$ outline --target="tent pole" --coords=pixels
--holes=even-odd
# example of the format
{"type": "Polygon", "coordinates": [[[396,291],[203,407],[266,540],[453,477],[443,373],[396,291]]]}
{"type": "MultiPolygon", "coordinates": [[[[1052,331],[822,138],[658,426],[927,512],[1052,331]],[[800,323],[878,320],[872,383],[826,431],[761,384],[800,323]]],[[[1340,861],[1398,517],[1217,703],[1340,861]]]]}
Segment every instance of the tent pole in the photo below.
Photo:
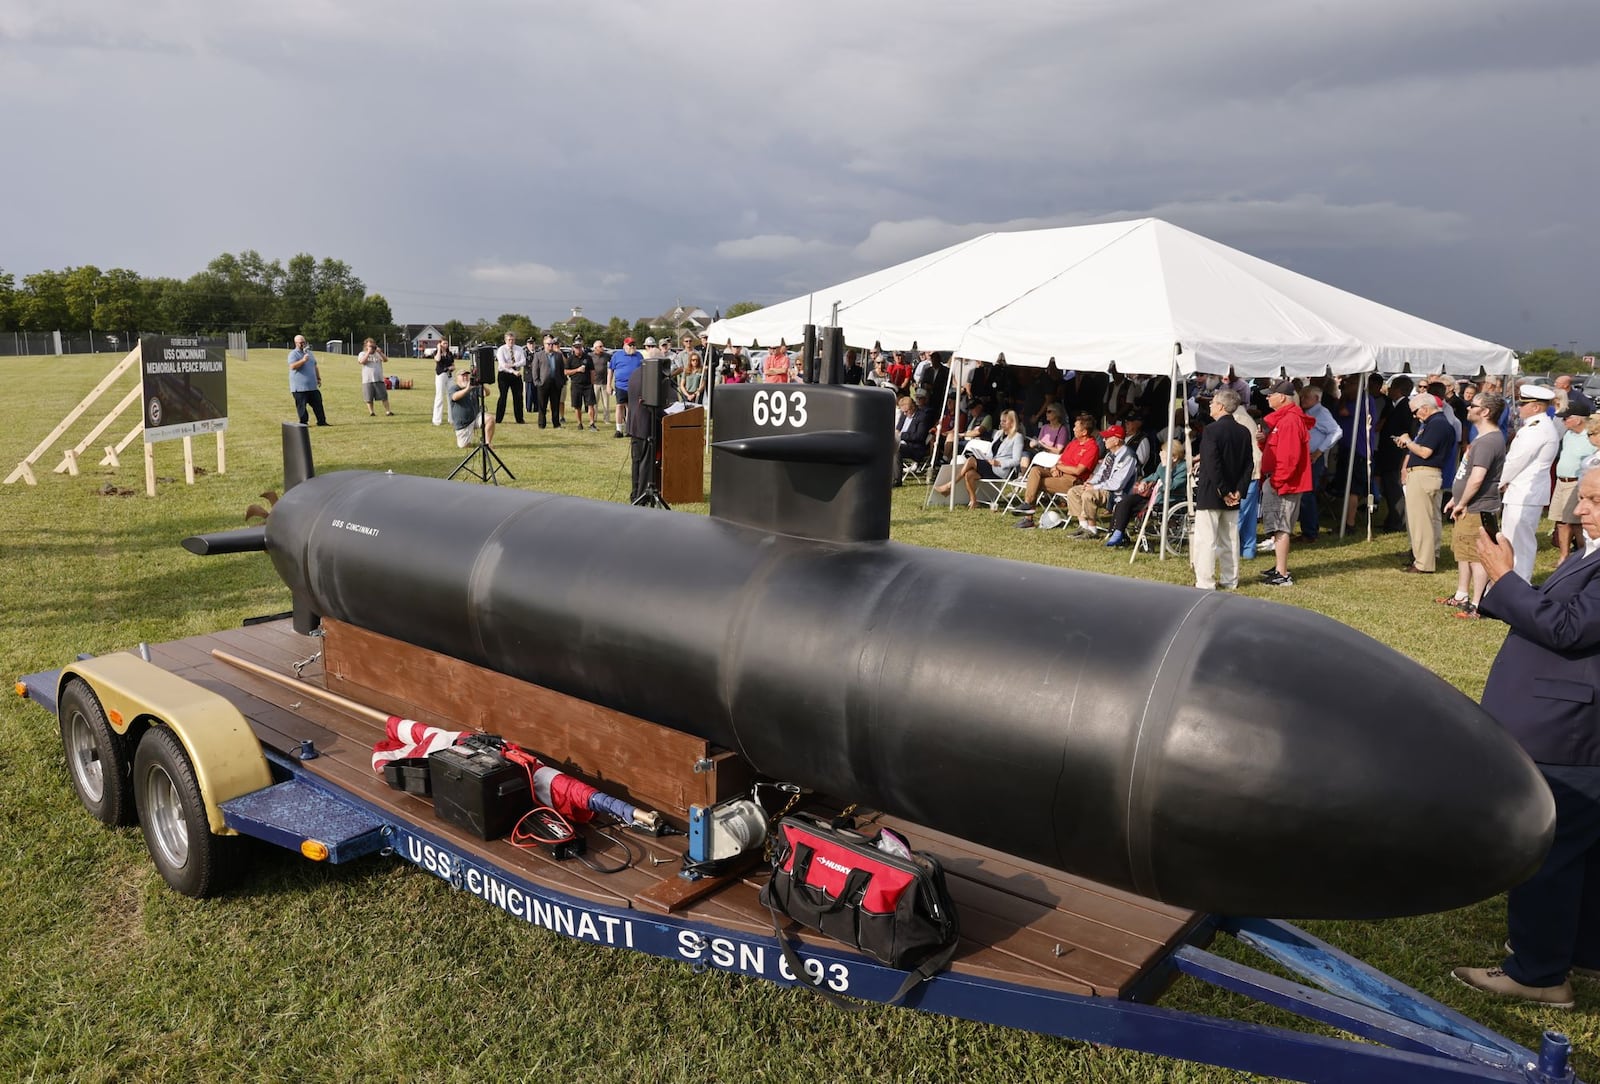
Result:
{"type": "MultiPolygon", "coordinates": [[[[1354,450],[1359,444],[1359,427],[1362,423],[1362,416],[1366,401],[1366,386],[1365,373],[1361,373],[1358,389],[1358,396],[1355,415],[1352,420],[1350,444],[1346,450],[1348,461],[1343,498],[1338,508],[1339,522],[1339,538],[1344,538],[1347,532],[1346,519],[1349,498],[1353,488],[1354,466],[1355,457],[1354,450]]],[[[1373,450],[1368,441],[1368,458],[1373,450]]]]}
{"type": "Polygon", "coordinates": [[[964,384],[964,378],[966,370],[966,359],[961,360],[961,377],[958,381],[956,392],[955,410],[952,420],[951,442],[952,446],[952,456],[950,464],[951,476],[948,510],[953,512],[955,504],[955,493],[954,486],[956,471],[956,465],[960,458],[959,437],[961,426],[961,388],[964,384]]]}
{"type": "MultiPolygon", "coordinates": [[[[1169,425],[1167,431],[1169,445],[1173,436],[1172,430],[1176,425],[1177,415],[1175,393],[1178,386],[1178,357],[1182,345],[1175,342],[1172,356],[1169,385],[1169,425]]],[[[1163,517],[1162,526],[1160,530],[1160,559],[1164,561],[1167,554],[1167,533],[1165,529],[1165,517],[1163,517]]],[[[1186,461],[1189,454],[1189,446],[1186,403],[1185,405],[1185,449],[1186,461]]],[[[1170,473],[1174,468],[1170,462],[1168,466],[1167,484],[1170,491],[1170,473]]]]}
{"type": "Polygon", "coordinates": [[[1375,446],[1378,435],[1375,429],[1370,407],[1370,396],[1363,385],[1361,396],[1361,401],[1366,413],[1365,421],[1369,453],[1367,457],[1367,467],[1362,504],[1366,512],[1366,527],[1367,541],[1371,543],[1373,535],[1373,520],[1375,516],[1375,504],[1372,497],[1371,486],[1375,446]]]}

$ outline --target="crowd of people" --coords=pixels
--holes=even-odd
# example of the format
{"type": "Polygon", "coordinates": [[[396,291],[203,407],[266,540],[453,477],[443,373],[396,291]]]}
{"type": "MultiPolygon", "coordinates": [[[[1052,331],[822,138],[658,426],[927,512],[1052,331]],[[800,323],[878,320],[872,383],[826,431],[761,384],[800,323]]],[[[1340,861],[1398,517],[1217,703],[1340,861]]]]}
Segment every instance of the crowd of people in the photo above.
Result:
{"type": "MultiPolygon", "coordinates": [[[[1259,573],[1269,586],[1293,586],[1292,547],[1317,543],[1325,520],[1354,529],[1363,510],[1372,510],[1379,531],[1407,533],[1410,546],[1403,573],[1436,574],[1446,543],[1457,572],[1457,587],[1437,600],[1462,619],[1476,619],[1487,576],[1474,551],[1479,532],[1504,530],[1512,542],[1518,574],[1530,579],[1541,519],[1548,508],[1552,542],[1563,561],[1582,540],[1576,510],[1578,479],[1592,465],[1600,439],[1593,403],[1563,375],[1551,385],[1524,381],[1512,396],[1495,377],[1464,381],[1442,375],[1246,381],[1232,374],[1194,377],[1181,388],[1185,432],[1168,432],[1174,395],[1168,377],[1008,366],[1004,358],[963,364],[957,389],[948,353],[910,350],[848,350],[842,362],[844,383],[886,387],[898,396],[896,427],[904,477],[952,465],[938,491],[963,493],[968,508],[991,503],[995,485],[1013,478],[1021,491],[1018,527],[1075,526],[1068,536],[1128,546],[1132,518],[1190,501],[1196,586],[1236,588],[1239,562],[1269,546],[1273,564],[1259,573]],[[1225,416],[1233,422],[1211,437],[1206,434],[1225,416]]],[[[523,345],[510,333],[495,351],[494,410],[476,390],[472,366],[442,343],[435,356],[434,425],[449,421],[462,448],[511,420],[597,432],[603,415],[618,439],[628,435],[630,395],[646,359],[662,358],[669,397],[703,404],[711,384],[802,382],[808,374],[783,343],[762,353],[711,345],[702,334],[684,333],[677,339],[562,344],[553,333],[523,345]]],[[[315,355],[299,336],[288,360],[297,415],[327,425],[315,355]]],[[[359,358],[364,405],[390,413],[382,352],[369,339],[359,358]]]]}
{"type": "Polygon", "coordinates": [[[931,470],[942,495],[964,489],[967,507],[1000,506],[980,485],[1010,479],[1022,489],[1017,527],[1077,526],[1068,537],[1101,539],[1110,547],[1129,545],[1131,518],[1187,500],[1193,512],[1192,558],[1198,588],[1237,588],[1239,561],[1256,558],[1258,545],[1270,548],[1273,563],[1259,574],[1269,586],[1293,586],[1290,555],[1295,546],[1317,544],[1324,524],[1356,529],[1362,510],[1370,511],[1380,532],[1406,533],[1411,548],[1399,571],[1417,575],[1441,572],[1440,550],[1448,544],[1459,583],[1437,601],[1463,619],[1475,619],[1487,577],[1475,553],[1478,534],[1505,530],[1516,553],[1516,572],[1530,580],[1541,518],[1548,510],[1552,543],[1564,561],[1581,541],[1576,510],[1578,480],[1596,461],[1600,430],[1593,403],[1564,375],[1551,384],[1522,381],[1510,396],[1498,378],[1366,374],[1318,380],[1242,379],[1232,374],[1197,377],[1183,385],[1180,429],[1169,433],[1173,400],[1168,378],[1009,367],[1003,359],[964,365],[959,414],[946,356],[922,352],[913,366],[902,352],[873,352],[864,365],[867,384],[882,381],[900,394],[896,426],[904,477],[931,470]]]}

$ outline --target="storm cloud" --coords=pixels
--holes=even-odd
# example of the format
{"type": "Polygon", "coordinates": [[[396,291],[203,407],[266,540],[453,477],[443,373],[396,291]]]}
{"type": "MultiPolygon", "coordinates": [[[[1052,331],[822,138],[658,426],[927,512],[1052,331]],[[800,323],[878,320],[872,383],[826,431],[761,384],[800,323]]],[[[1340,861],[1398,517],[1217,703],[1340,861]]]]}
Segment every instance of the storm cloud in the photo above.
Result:
{"type": "Polygon", "coordinates": [[[85,263],[187,277],[221,251],[342,258],[408,322],[526,312],[542,323],[580,304],[591,317],[648,315],[681,301],[718,309],[738,299],[770,302],[986,232],[1154,216],[1470,334],[1518,347],[1600,345],[1591,252],[1600,217],[1592,190],[1600,165],[1595,103],[1600,6],[1586,0],[1374,2],[1101,0],[950,6],[889,0],[870,4],[508,3],[491,0],[244,4],[14,0],[0,9],[0,95],[10,147],[0,268],[15,274],[85,263]]]}

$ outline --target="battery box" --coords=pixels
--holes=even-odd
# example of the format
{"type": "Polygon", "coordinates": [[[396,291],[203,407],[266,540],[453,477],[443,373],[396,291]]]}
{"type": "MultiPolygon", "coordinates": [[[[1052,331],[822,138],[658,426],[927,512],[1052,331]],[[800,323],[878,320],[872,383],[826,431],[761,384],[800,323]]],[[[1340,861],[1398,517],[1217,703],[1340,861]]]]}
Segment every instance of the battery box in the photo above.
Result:
{"type": "Polygon", "coordinates": [[[435,750],[428,758],[430,782],[436,815],[441,819],[469,830],[485,840],[493,840],[509,834],[517,822],[533,805],[527,771],[491,749],[460,745],[435,750]]]}

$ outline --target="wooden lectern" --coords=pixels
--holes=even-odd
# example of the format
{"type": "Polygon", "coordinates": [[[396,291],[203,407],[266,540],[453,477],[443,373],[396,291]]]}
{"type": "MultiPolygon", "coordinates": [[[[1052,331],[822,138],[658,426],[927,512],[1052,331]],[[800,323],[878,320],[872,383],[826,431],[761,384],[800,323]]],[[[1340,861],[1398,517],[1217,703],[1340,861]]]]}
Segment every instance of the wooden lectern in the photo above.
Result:
{"type": "Polygon", "coordinates": [[[703,503],[706,499],[704,485],[704,441],[705,409],[697,406],[662,416],[661,454],[661,496],[670,505],[685,503],[703,503]]]}

